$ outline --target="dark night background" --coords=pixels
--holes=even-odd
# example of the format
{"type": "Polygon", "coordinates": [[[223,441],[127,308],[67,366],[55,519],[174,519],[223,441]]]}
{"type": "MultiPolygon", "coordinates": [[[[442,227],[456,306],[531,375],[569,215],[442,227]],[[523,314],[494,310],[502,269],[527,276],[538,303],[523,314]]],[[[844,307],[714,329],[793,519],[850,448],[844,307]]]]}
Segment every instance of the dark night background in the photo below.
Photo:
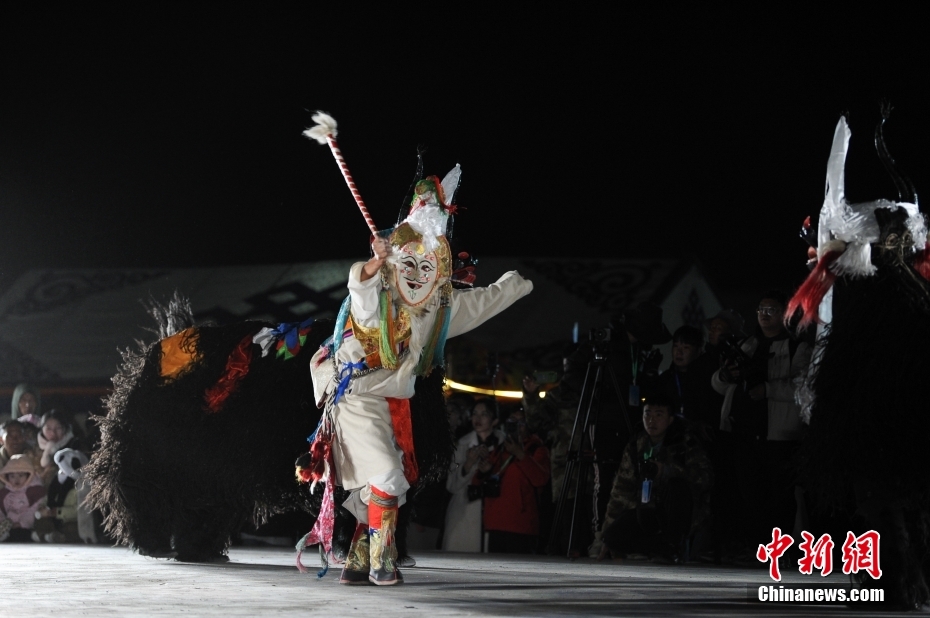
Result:
{"type": "Polygon", "coordinates": [[[804,278],[804,246],[796,235],[802,219],[819,211],[829,146],[839,113],[849,110],[854,134],[848,170],[848,194],[855,202],[891,193],[870,143],[882,98],[896,105],[887,132],[890,149],[919,189],[930,190],[925,45],[916,14],[811,12],[772,5],[719,10],[695,5],[640,14],[573,4],[478,13],[468,8],[403,14],[357,7],[341,15],[329,14],[319,5],[224,5],[196,9],[173,4],[140,3],[107,12],[82,6],[1,9],[0,18],[0,289],[30,267],[197,266],[292,262],[367,255],[367,230],[328,150],[302,137],[314,109],[328,110],[340,123],[340,145],[377,223],[391,226],[414,172],[416,144],[428,144],[427,172],[442,175],[458,161],[465,171],[457,230],[475,255],[566,256],[697,256],[719,290],[796,286],[804,278]]]}

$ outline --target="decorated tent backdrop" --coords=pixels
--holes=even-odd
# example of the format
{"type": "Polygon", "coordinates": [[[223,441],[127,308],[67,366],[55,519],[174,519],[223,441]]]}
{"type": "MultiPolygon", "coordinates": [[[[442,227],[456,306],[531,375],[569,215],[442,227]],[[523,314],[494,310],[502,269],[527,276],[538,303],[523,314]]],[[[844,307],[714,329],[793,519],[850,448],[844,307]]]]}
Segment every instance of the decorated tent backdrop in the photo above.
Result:
{"type": "MultiPolygon", "coordinates": [[[[120,361],[119,349],[156,337],[144,303],[167,300],[176,290],[191,300],[196,320],[223,323],[247,318],[282,322],[299,321],[308,316],[333,318],[346,294],[346,278],[352,259],[270,266],[182,269],[31,270],[19,278],[0,299],[0,384],[9,387],[25,380],[48,386],[91,385],[106,388],[120,361]]],[[[449,342],[449,377],[459,381],[487,381],[488,352],[498,353],[502,366],[501,384],[516,388],[523,373],[537,369],[555,369],[577,322],[580,339],[585,339],[591,328],[606,326],[610,317],[641,301],[650,300],[663,307],[666,324],[671,331],[683,324],[699,325],[722,307],[698,266],[675,260],[606,260],[547,258],[484,258],[478,263],[478,284],[486,286],[507,270],[516,270],[534,282],[535,291],[506,312],[472,332],[449,342]]]]}

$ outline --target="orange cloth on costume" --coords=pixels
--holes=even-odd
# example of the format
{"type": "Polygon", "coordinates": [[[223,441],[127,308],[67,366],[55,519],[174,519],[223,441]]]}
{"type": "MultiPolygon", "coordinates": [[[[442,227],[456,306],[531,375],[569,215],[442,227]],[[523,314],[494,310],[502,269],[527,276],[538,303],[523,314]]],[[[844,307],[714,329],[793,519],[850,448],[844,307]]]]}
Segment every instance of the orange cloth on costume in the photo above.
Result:
{"type": "Polygon", "coordinates": [[[189,365],[200,358],[200,353],[197,348],[198,336],[196,329],[189,328],[175,334],[160,341],[160,345],[162,353],[160,371],[161,376],[165,378],[175,378],[189,365]]]}

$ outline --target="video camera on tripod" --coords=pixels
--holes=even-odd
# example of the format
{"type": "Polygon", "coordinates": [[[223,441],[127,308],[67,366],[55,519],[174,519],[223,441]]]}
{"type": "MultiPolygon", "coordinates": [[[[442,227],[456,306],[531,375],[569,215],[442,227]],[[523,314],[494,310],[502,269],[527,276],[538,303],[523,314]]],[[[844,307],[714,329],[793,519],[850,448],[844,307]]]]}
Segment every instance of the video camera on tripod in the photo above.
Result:
{"type": "Polygon", "coordinates": [[[592,328],[589,332],[589,338],[591,345],[591,349],[594,354],[596,359],[601,359],[605,358],[608,352],[612,338],[612,329],[609,327],[603,327],[599,328],[592,328]]]}

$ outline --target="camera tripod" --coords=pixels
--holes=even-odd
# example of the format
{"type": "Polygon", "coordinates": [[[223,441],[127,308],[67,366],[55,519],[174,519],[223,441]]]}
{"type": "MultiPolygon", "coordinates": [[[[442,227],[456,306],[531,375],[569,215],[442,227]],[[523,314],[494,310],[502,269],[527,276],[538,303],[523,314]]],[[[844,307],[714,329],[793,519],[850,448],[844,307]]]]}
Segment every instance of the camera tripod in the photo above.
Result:
{"type": "Polygon", "coordinates": [[[595,343],[594,348],[594,358],[588,362],[584,380],[578,403],[567,454],[565,474],[551,531],[548,549],[552,554],[558,545],[559,532],[565,508],[565,499],[572,484],[573,475],[577,476],[567,546],[567,557],[571,557],[572,543],[576,518],[578,513],[578,501],[587,477],[587,472],[599,463],[616,463],[616,460],[600,459],[594,448],[594,439],[589,434],[591,428],[596,427],[602,404],[599,397],[603,387],[606,374],[613,386],[629,435],[633,436],[633,429],[629,414],[629,410],[625,401],[614,369],[608,362],[606,351],[595,343]],[[580,437],[578,448],[573,445],[580,428],[580,437]],[[589,451],[584,450],[586,438],[590,441],[591,447],[589,451]]]}

